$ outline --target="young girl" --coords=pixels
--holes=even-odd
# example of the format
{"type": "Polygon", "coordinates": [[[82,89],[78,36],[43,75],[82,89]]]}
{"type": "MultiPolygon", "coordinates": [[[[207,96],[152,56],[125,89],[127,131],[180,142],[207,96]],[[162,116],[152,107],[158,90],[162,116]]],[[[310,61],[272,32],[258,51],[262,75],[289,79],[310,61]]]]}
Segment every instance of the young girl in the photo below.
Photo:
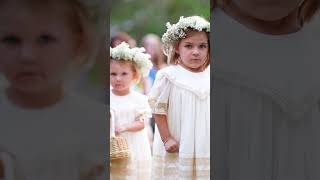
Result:
{"type": "MultiPolygon", "coordinates": [[[[0,71],[6,80],[6,86],[0,90],[0,146],[13,156],[15,164],[1,159],[3,168],[16,170],[14,179],[65,179],[72,180],[102,178],[105,173],[104,162],[105,152],[107,152],[106,143],[106,107],[66,91],[64,86],[66,75],[78,70],[84,65],[97,57],[100,52],[96,51],[103,42],[105,27],[106,13],[104,9],[105,1],[90,1],[75,0],[71,1],[57,0],[48,1],[28,0],[2,0],[0,6],[0,71]]],[[[12,174],[4,174],[5,177],[12,177],[12,174]]]]}
{"type": "Polygon", "coordinates": [[[126,140],[131,153],[131,159],[128,161],[116,160],[111,162],[110,170],[111,172],[111,178],[120,179],[150,179],[151,171],[151,151],[147,132],[145,128],[145,120],[151,116],[151,113],[147,98],[146,96],[132,90],[133,85],[138,82],[141,76],[147,76],[152,66],[150,59],[150,55],[144,53],[144,48],[133,48],[131,49],[127,43],[124,42],[116,47],[110,49],[110,82],[112,87],[110,94],[110,106],[113,110],[115,125],[115,134],[123,136],[126,140]]]}
{"type": "Polygon", "coordinates": [[[214,60],[213,84],[214,88],[212,102],[214,106],[212,116],[214,132],[213,140],[214,144],[213,149],[214,175],[213,179],[238,180],[256,179],[281,180],[313,180],[320,179],[320,172],[318,168],[320,164],[320,115],[319,111],[320,85],[319,77],[320,55],[319,47],[320,37],[314,35],[319,33],[320,18],[316,11],[319,7],[319,0],[278,0],[274,1],[264,0],[259,1],[253,0],[218,0],[217,4],[219,8],[214,9],[211,17],[214,23],[213,27],[215,34],[214,38],[215,46],[213,54],[214,60]]]}
{"type": "Polygon", "coordinates": [[[209,68],[210,58],[209,54],[210,48],[209,37],[210,27],[210,23],[201,17],[197,16],[190,17],[181,17],[177,23],[172,25],[167,24],[168,30],[162,37],[165,47],[165,52],[169,61],[172,65],[158,71],[154,85],[149,95],[149,100],[156,122],[156,126],[153,149],[153,179],[210,179],[210,78],[209,80],[210,73],[209,68]]]}

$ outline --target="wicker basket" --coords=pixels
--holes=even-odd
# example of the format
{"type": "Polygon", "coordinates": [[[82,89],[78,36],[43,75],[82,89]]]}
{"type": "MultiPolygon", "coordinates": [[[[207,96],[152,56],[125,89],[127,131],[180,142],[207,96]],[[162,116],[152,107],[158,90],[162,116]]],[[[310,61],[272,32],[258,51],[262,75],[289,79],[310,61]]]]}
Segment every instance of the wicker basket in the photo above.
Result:
{"type": "Polygon", "coordinates": [[[115,118],[114,114],[114,110],[110,108],[110,116],[111,114],[110,121],[110,128],[111,126],[110,133],[111,133],[110,136],[110,160],[121,159],[126,159],[130,157],[130,152],[125,138],[121,136],[116,136],[115,133],[115,122],[114,118],[115,118]]]}
{"type": "Polygon", "coordinates": [[[120,159],[126,159],[130,157],[130,153],[126,139],[121,136],[113,136],[115,137],[111,137],[110,144],[110,158],[111,160],[120,159]]]}

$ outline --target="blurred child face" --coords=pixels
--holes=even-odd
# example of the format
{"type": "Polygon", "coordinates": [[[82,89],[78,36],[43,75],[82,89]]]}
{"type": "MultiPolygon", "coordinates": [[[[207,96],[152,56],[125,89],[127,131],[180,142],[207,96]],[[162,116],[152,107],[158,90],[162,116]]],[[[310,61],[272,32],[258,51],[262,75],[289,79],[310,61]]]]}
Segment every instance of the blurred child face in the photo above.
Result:
{"type": "Polygon", "coordinates": [[[134,71],[133,72],[133,67],[132,63],[128,62],[121,62],[114,60],[112,60],[110,64],[110,82],[113,89],[112,91],[117,95],[125,95],[129,93],[130,92],[130,88],[133,84],[136,79],[136,75],[134,71]]]}
{"type": "Polygon", "coordinates": [[[6,77],[9,82],[9,89],[12,89],[24,92],[38,92],[56,88],[62,88],[62,83],[64,78],[64,74],[70,61],[75,55],[75,40],[70,25],[66,19],[65,15],[66,7],[60,4],[53,4],[54,6],[48,7],[46,6],[33,10],[18,0],[9,0],[1,3],[0,10],[0,72],[6,77]]]}
{"type": "Polygon", "coordinates": [[[146,39],[144,43],[144,47],[146,51],[146,53],[150,54],[151,56],[152,61],[157,55],[157,53],[158,49],[159,49],[157,40],[154,38],[149,37],[149,38],[146,39]]]}
{"type": "Polygon", "coordinates": [[[200,72],[204,70],[204,65],[207,60],[208,60],[209,54],[209,50],[208,37],[206,33],[206,32],[191,31],[187,33],[187,37],[183,39],[181,39],[176,50],[176,53],[180,55],[179,63],[180,65],[189,70],[195,72],[200,72]]]}
{"type": "Polygon", "coordinates": [[[242,10],[252,16],[262,20],[271,21],[277,20],[282,18],[286,16],[296,8],[300,6],[303,2],[305,0],[230,0],[232,1],[242,10]]]}

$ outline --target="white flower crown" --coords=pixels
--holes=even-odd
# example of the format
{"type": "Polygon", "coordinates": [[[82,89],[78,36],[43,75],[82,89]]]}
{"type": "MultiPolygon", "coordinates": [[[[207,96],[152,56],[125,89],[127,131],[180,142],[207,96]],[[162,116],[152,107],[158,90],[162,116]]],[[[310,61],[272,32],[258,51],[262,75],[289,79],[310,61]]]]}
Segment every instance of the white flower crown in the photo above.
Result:
{"type": "Polygon", "coordinates": [[[171,26],[170,22],[168,22],[166,23],[167,29],[166,33],[163,34],[162,39],[163,43],[166,45],[173,43],[173,42],[182,38],[185,38],[186,36],[185,30],[188,28],[199,31],[203,31],[210,32],[210,23],[206,20],[203,18],[199,16],[192,16],[184,18],[182,15],[179,20],[176,24],[172,24],[171,26]]]}
{"type": "Polygon", "coordinates": [[[150,59],[151,57],[149,54],[145,53],[145,49],[143,47],[139,48],[130,48],[128,44],[124,42],[121,43],[121,44],[113,48],[110,47],[110,55],[111,59],[118,60],[122,60],[129,61],[133,62],[142,75],[144,77],[148,76],[149,72],[153,65],[150,59]]]}

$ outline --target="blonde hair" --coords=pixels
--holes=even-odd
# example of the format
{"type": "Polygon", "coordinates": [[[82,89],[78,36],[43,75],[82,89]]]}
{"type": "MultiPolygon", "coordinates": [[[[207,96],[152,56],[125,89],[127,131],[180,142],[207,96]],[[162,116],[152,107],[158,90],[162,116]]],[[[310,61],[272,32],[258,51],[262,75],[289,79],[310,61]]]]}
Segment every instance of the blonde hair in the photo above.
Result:
{"type": "MultiPolygon", "coordinates": [[[[75,43],[78,45],[77,50],[77,57],[76,65],[80,66],[85,64],[89,64],[97,58],[98,54],[99,47],[96,46],[105,45],[108,15],[107,8],[107,0],[15,0],[19,3],[29,8],[33,11],[43,10],[43,7],[51,8],[53,4],[66,5],[66,12],[62,12],[66,14],[67,22],[71,24],[71,28],[75,35],[75,39],[80,42],[75,43]]],[[[0,0],[0,4],[8,3],[12,2],[12,0],[0,0]]]]}
{"type": "MultiPolygon", "coordinates": [[[[79,24],[78,27],[83,30],[79,33],[81,33],[83,38],[83,48],[79,50],[86,53],[81,57],[80,65],[85,64],[89,64],[94,62],[98,55],[99,46],[106,46],[105,41],[106,43],[107,22],[109,17],[108,18],[107,4],[107,0],[68,0],[72,9],[71,9],[75,16],[75,20],[78,20],[79,24]]],[[[107,54],[104,55],[107,56],[107,54]]]]}
{"type": "MultiPolygon", "coordinates": [[[[167,48],[164,49],[164,53],[167,57],[167,63],[172,64],[178,64],[178,61],[180,56],[176,51],[178,47],[180,42],[183,39],[178,39],[180,40],[177,40],[172,43],[167,45],[167,48]]],[[[206,61],[203,66],[206,68],[210,65],[210,33],[205,31],[200,31],[194,30],[190,28],[189,28],[185,30],[185,32],[187,35],[187,37],[190,37],[190,34],[194,32],[204,32],[207,34],[208,42],[208,56],[206,61]]]]}

